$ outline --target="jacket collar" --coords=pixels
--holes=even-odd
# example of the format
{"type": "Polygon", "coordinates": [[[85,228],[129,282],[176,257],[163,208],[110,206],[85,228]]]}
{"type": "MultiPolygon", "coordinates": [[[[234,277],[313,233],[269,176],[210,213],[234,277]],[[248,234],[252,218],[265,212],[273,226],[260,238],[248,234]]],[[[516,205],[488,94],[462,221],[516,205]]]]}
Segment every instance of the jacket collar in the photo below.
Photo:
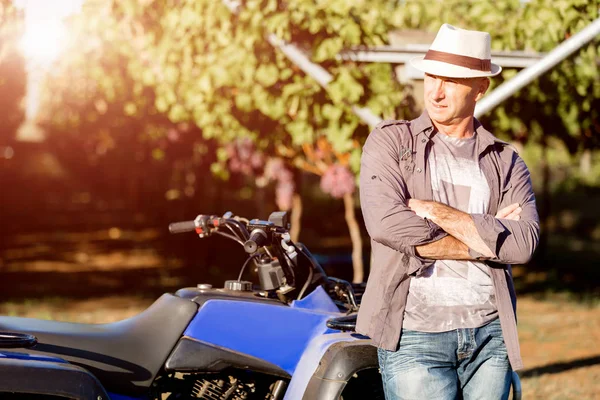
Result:
{"type": "Polygon", "coordinates": [[[417,118],[413,120],[411,124],[412,128],[411,131],[414,136],[417,136],[425,131],[428,138],[429,138],[434,129],[433,124],[425,109],[422,114],[417,118]]]}
{"type": "MultiPolygon", "coordinates": [[[[430,138],[435,129],[431,120],[426,110],[425,109],[420,116],[412,121],[412,127],[411,131],[414,137],[420,134],[423,133],[429,138],[430,138]]],[[[482,150],[493,144],[498,143],[504,145],[509,145],[508,143],[497,138],[490,132],[484,128],[480,122],[475,117],[474,122],[474,127],[476,132],[480,139],[480,150],[482,150]]]]}
{"type": "Polygon", "coordinates": [[[480,139],[482,144],[486,146],[492,145],[496,143],[509,146],[509,143],[499,139],[490,132],[484,128],[480,122],[475,117],[474,123],[475,130],[478,135],[480,139]]]}

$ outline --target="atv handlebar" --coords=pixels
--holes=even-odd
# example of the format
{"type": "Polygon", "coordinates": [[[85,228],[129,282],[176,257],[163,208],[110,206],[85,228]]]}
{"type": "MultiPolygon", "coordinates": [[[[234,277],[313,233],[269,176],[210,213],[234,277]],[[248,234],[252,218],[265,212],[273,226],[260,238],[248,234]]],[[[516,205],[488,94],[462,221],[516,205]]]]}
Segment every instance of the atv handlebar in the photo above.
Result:
{"type": "Polygon", "coordinates": [[[183,233],[195,231],[196,229],[195,221],[184,221],[182,222],[177,222],[169,224],[169,232],[173,234],[183,233]]]}
{"type": "Polygon", "coordinates": [[[256,219],[250,220],[234,216],[230,211],[220,217],[213,215],[198,215],[194,220],[171,223],[168,230],[172,233],[196,232],[201,239],[216,234],[226,237],[239,243],[250,256],[247,262],[254,258],[255,263],[259,261],[262,277],[267,281],[266,277],[276,277],[276,282],[272,282],[268,285],[263,285],[261,280],[261,287],[265,286],[280,288],[292,288],[296,283],[296,274],[294,270],[297,263],[297,254],[289,236],[289,225],[286,212],[280,212],[272,213],[268,221],[256,219]]]}
{"type": "Polygon", "coordinates": [[[259,277],[261,290],[268,291],[275,290],[279,299],[298,300],[318,286],[322,286],[327,290],[331,292],[345,304],[350,313],[358,308],[356,299],[351,285],[344,281],[327,277],[321,266],[307,248],[300,243],[294,244],[291,240],[289,233],[290,226],[287,212],[273,212],[267,221],[256,219],[250,220],[235,216],[230,211],[220,217],[213,215],[199,215],[192,221],[175,222],[169,225],[169,232],[174,233],[195,232],[202,238],[215,234],[226,237],[242,245],[249,257],[241,271],[239,281],[248,262],[254,259],[259,277]]]}
{"type": "Polygon", "coordinates": [[[209,236],[215,228],[219,227],[225,219],[214,215],[198,215],[195,220],[177,222],[169,224],[169,231],[173,234],[183,233],[195,231],[201,237],[209,236]]]}
{"type": "Polygon", "coordinates": [[[268,236],[266,232],[259,228],[255,228],[251,233],[250,237],[244,244],[244,248],[247,253],[252,254],[256,252],[258,248],[263,246],[267,244],[268,236]]]}

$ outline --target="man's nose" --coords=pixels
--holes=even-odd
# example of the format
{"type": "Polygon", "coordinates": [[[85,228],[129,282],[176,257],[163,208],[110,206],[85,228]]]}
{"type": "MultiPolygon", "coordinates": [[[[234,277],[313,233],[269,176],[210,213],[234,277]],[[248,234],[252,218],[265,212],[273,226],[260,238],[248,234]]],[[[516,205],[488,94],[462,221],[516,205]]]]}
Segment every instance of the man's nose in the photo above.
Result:
{"type": "Polygon", "coordinates": [[[433,81],[433,86],[431,92],[431,97],[434,99],[442,99],[445,97],[444,90],[444,82],[442,79],[436,78],[434,82],[433,81]]]}

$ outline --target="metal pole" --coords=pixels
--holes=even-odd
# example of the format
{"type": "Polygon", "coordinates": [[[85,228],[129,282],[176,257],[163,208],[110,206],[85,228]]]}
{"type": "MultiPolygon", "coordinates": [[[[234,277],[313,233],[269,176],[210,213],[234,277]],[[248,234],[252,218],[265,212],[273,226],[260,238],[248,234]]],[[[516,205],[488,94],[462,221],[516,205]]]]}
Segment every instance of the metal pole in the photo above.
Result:
{"type": "MultiPolygon", "coordinates": [[[[310,61],[307,56],[298,49],[295,45],[286,43],[273,34],[269,34],[268,39],[269,43],[275,47],[279,48],[287,58],[291,61],[303,71],[317,81],[321,87],[325,88],[333,79],[332,75],[321,66],[310,61]]],[[[364,122],[370,126],[375,126],[383,120],[378,116],[376,115],[369,109],[356,106],[352,106],[353,112],[364,122]]]]}
{"type": "MultiPolygon", "coordinates": [[[[399,46],[381,46],[365,48],[353,48],[340,52],[335,59],[344,60],[348,60],[360,62],[387,63],[396,64],[407,64],[412,59],[418,56],[424,56],[429,49],[429,45],[410,44],[399,46]]],[[[547,54],[534,52],[518,51],[492,51],[491,55],[494,62],[502,67],[508,67],[525,68],[533,65],[543,58],[547,54]]]]}
{"type": "Polygon", "coordinates": [[[322,67],[320,65],[312,63],[295,45],[286,43],[273,34],[269,34],[267,39],[270,44],[275,47],[280,49],[285,56],[294,64],[299,67],[299,68],[318,82],[320,86],[325,87],[333,80],[332,75],[322,67]]]}
{"type": "Polygon", "coordinates": [[[558,46],[537,63],[521,71],[513,78],[499,86],[476,105],[475,116],[478,117],[490,111],[519,90],[567,58],[576,51],[600,34],[600,18],[598,18],[580,32],[568,39],[558,46]]]}

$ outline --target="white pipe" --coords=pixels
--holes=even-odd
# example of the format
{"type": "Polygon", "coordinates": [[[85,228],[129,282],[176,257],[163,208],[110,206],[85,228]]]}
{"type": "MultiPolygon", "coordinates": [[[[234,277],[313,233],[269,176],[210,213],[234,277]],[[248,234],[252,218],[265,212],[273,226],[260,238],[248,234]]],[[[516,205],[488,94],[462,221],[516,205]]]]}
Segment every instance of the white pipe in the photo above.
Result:
{"type": "Polygon", "coordinates": [[[333,79],[332,75],[319,65],[311,62],[295,45],[286,43],[273,34],[269,34],[267,39],[272,46],[279,48],[286,57],[308,75],[317,81],[322,87],[326,87],[333,79]]]}
{"type": "Polygon", "coordinates": [[[519,90],[555,66],[567,58],[576,51],[600,34],[600,18],[598,18],[581,31],[568,39],[558,46],[537,63],[521,71],[513,78],[499,86],[476,105],[475,116],[478,117],[490,111],[519,90]]]}
{"type": "MultiPolygon", "coordinates": [[[[404,46],[382,46],[363,49],[358,48],[346,50],[337,55],[335,59],[361,62],[387,63],[396,64],[406,64],[412,59],[418,56],[424,56],[430,45],[406,45],[404,46]]],[[[509,52],[505,51],[492,51],[491,55],[494,62],[502,67],[508,67],[525,68],[533,65],[543,58],[547,54],[530,52],[516,51],[509,52]]]]}
{"type": "MultiPolygon", "coordinates": [[[[273,34],[269,34],[268,39],[269,43],[275,47],[279,48],[283,53],[289,59],[303,71],[314,79],[324,88],[333,80],[332,75],[319,65],[311,62],[305,54],[298,49],[295,45],[286,43],[273,34]]],[[[383,120],[378,116],[376,115],[369,109],[356,106],[352,106],[353,112],[364,122],[370,126],[375,126],[383,120]]]]}

